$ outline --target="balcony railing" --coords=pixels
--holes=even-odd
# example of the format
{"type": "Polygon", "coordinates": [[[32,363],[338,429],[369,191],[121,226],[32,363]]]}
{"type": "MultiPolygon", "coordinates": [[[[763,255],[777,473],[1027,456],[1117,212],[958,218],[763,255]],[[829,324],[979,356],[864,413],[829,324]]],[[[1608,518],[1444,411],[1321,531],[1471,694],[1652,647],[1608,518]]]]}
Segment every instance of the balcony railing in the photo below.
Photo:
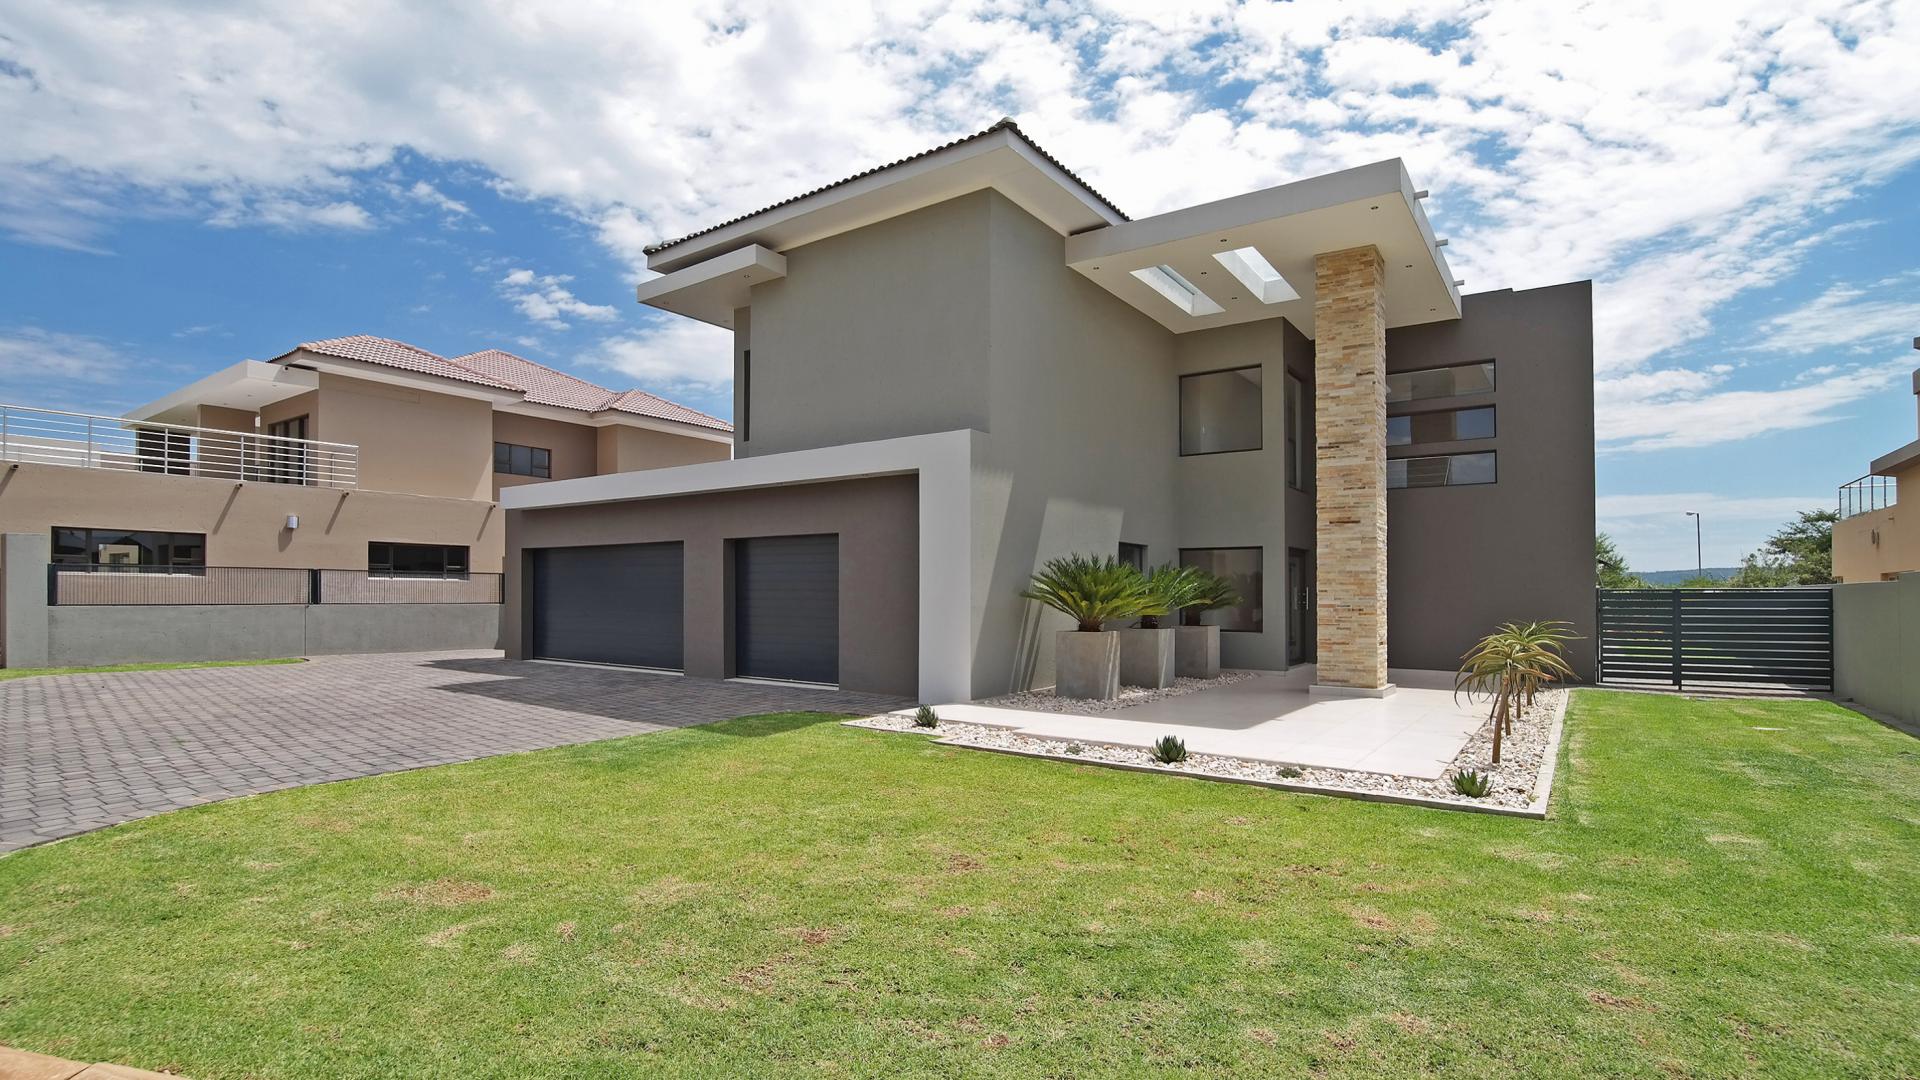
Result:
{"type": "Polygon", "coordinates": [[[358,451],[357,445],[143,421],[0,404],[0,461],[16,462],[338,488],[357,487],[358,451]]]}
{"type": "Polygon", "coordinates": [[[470,573],[441,575],[373,576],[366,571],[287,568],[56,563],[48,565],[48,602],[54,606],[259,605],[359,604],[499,604],[504,593],[501,573],[470,573]]]}
{"type": "Polygon", "coordinates": [[[1867,475],[1840,487],[1838,494],[1838,513],[1840,518],[1844,519],[1891,507],[1897,504],[1897,483],[1893,478],[1879,475],[1867,475]]]}

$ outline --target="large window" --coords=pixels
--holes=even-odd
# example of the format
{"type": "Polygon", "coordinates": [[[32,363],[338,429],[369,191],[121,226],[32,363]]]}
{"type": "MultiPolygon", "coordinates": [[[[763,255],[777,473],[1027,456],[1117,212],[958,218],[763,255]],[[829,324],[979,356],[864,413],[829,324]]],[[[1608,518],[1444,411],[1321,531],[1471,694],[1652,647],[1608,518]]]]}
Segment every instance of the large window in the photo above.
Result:
{"type": "Polygon", "coordinates": [[[543,478],[551,478],[551,452],[547,449],[500,442],[495,442],[494,447],[494,471],[498,473],[543,478]]]}
{"type": "Polygon", "coordinates": [[[1393,446],[1487,439],[1495,437],[1495,408],[1491,406],[1390,416],[1387,420],[1386,445],[1393,446]]]}
{"type": "Polygon", "coordinates": [[[465,578],[469,569],[469,547],[459,545],[440,545],[385,542],[370,542],[368,546],[368,576],[381,577],[416,577],[465,578]]]}
{"type": "Polygon", "coordinates": [[[1387,402],[1395,403],[1491,392],[1495,387],[1495,364],[1491,360],[1464,365],[1391,373],[1387,377],[1387,402]]]}
{"type": "Polygon", "coordinates": [[[1302,491],[1308,489],[1307,470],[1307,457],[1301,452],[1306,429],[1306,410],[1304,384],[1298,376],[1288,372],[1285,376],[1285,466],[1288,486],[1302,491]]]}
{"type": "Polygon", "coordinates": [[[106,570],[162,567],[205,568],[205,534],[78,527],[57,527],[52,530],[52,562],[69,567],[106,570]]]}
{"type": "Polygon", "coordinates": [[[1262,370],[1256,366],[1237,369],[1182,376],[1180,380],[1180,453],[1184,456],[1262,449],[1262,370]]]}
{"type": "Polygon", "coordinates": [[[1182,549],[1180,555],[1181,564],[1201,568],[1227,580],[1241,597],[1241,604],[1202,613],[1202,624],[1220,626],[1223,632],[1260,632],[1263,628],[1262,572],[1263,550],[1258,547],[1182,549]]]}
{"type": "Polygon", "coordinates": [[[1391,489],[1492,484],[1496,482],[1496,454],[1492,452],[1398,458],[1387,461],[1387,487],[1391,489]]]}
{"type": "Polygon", "coordinates": [[[249,478],[276,483],[304,484],[308,481],[307,448],[303,443],[282,442],[277,440],[306,440],[308,436],[309,417],[304,415],[271,422],[266,425],[265,433],[269,438],[259,442],[259,464],[249,472],[249,478]]]}

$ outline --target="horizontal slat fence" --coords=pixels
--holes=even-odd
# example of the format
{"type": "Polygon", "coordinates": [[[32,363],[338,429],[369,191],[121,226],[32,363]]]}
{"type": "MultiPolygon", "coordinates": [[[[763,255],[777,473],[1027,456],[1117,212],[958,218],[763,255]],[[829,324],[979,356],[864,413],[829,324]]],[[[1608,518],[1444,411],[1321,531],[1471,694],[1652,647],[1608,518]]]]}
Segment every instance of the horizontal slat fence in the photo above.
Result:
{"type": "Polygon", "coordinates": [[[1768,589],[1598,590],[1599,680],[1614,683],[1660,683],[1678,688],[1687,685],[1767,686],[1797,690],[1831,690],[1834,676],[1832,592],[1830,587],[1768,589]]]}

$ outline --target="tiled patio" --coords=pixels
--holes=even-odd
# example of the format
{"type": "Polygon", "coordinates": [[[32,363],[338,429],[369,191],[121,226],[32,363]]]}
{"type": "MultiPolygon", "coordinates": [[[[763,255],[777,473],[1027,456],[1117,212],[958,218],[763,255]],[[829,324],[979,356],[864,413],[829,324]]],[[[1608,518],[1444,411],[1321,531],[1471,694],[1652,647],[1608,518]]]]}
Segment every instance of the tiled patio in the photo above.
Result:
{"type": "Polygon", "coordinates": [[[1106,712],[1050,713],[979,704],[950,704],[937,709],[942,719],[1008,728],[1032,736],[1147,748],[1162,735],[1180,735],[1190,751],[1302,766],[1357,770],[1431,779],[1440,777],[1486,716],[1487,702],[1454,697],[1450,673],[1395,670],[1390,674],[1399,690],[1387,698],[1332,697],[1308,694],[1314,671],[1310,665],[1281,674],[1265,674],[1227,685],[1106,712]]]}

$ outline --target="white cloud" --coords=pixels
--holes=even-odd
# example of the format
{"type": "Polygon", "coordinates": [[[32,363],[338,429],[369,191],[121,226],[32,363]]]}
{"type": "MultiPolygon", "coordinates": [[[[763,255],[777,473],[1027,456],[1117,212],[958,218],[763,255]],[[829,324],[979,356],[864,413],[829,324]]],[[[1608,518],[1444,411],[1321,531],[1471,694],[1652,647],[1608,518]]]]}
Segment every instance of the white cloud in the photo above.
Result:
{"type": "Polygon", "coordinates": [[[96,383],[111,382],[124,376],[131,361],[113,347],[97,338],[30,327],[17,327],[0,331],[0,375],[10,380],[54,379],[96,383]]]}
{"type": "Polygon", "coordinates": [[[1920,328],[1920,270],[1914,270],[1865,285],[1835,284],[1804,305],[1767,320],[1761,327],[1757,349],[1800,354],[1847,345],[1905,345],[1920,328]]]}
{"type": "Polygon", "coordinates": [[[1817,378],[1795,378],[1786,385],[1770,389],[1721,389],[1729,375],[1726,370],[1663,369],[1600,380],[1596,385],[1596,437],[1601,450],[1650,451],[1711,445],[1778,431],[1802,429],[1844,419],[1843,407],[1891,388],[1906,376],[1912,361],[1901,357],[1876,363],[1837,367],[1817,378]]]}
{"type": "Polygon", "coordinates": [[[433,185],[423,180],[417,180],[406,192],[407,196],[416,201],[438,208],[453,217],[467,216],[472,212],[465,203],[447,196],[433,185]]]}
{"type": "Polygon", "coordinates": [[[650,392],[713,393],[729,386],[732,376],[732,332],[689,319],[663,319],[636,333],[606,338],[582,360],[591,365],[619,372],[650,392]]]}
{"type": "Polygon", "coordinates": [[[554,329],[567,329],[571,325],[562,316],[571,316],[597,322],[614,321],[619,315],[613,306],[590,304],[578,298],[564,284],[572,280],[571,275],[539,275],[530,269],[515,268],[498,281],[498,287],[503,296],[507,297],[521,313],[539,324],[554,329]]]}

